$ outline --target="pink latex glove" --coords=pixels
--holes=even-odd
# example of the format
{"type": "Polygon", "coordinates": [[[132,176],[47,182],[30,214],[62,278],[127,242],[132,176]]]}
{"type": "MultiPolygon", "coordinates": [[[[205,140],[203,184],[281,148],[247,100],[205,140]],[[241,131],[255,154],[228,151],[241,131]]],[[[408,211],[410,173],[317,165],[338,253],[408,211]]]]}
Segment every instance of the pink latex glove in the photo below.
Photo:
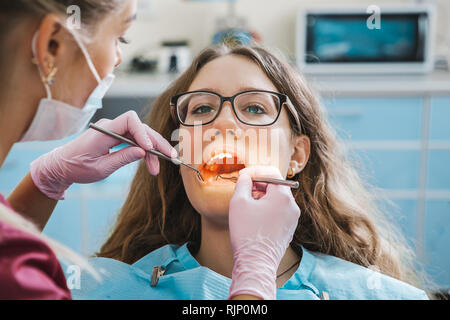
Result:
{"type": "Polygon", "coordinates": [[[251,177],[258,177],[283,179],[278,169],[273,167],[250,167],[240,171],[240,176],[237,182],[235,192],[230,202],[229,217],[229,225],[231,241],[234,253],[234,265],[232,273],[232,282],[229,293],[229,299],[237,295],[251,295],[259,297],[265,300],[272,300],[276,298],[276,275],[280,262],[292,240],[300,215],[300,210],[291,192],[289,187],[271,184],[267,185],[266,194],[257,200],[252,197],[252,187],[255,194],[255,189],[251,177]]]}
{"type": "Polygon", "coordinates": [[[123,166],[145,157],[146,163],[150,174],[157,175],[160,169],[158,157],[145,152],[144,150],[156,149],[169,156],[174,157],[178,154],[160,134],[141,122],[135,111],[129,111],[112,120],[102,119],[95,124],[135,141],[142,148],[134,147],[127,147],[111,154],[109,150],[123,142],[96,131],[89,129],[73,141],[46,154],[31,163],[31,176],[38,189],[51,199],[60,200],[64,199],[65,190],[73,183],[92,183],[104,179],[123,166]]]}

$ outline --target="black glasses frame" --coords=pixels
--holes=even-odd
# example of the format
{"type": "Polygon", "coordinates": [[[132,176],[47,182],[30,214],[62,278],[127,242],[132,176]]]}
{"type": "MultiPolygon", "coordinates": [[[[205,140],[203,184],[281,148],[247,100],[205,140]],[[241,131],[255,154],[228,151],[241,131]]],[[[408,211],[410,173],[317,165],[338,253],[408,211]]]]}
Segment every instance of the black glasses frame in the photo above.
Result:
{"type": "MultiPolygon", "coordinates": [[[[280,93],[271,91],[263,90],[249,90],[238,93],[230,97],[224,97],[216,92],[204,90],[200,90],[196,91],[192,91],[179,94],[172,97],[170,101],[171,112],[173,119],[184,126],[190,127],[207,125],[215,121],[219,115],[222,109],[224,102],[229,101],[232,107],[232,109],[236,117],[241,123],[252,126],[256,126],[260,127],[273,125],[278,119],[281,113],[282,108],[289,100],[287,95],[280,93]],[[235,109],[234,101],[238,96],[249,93],[267,93],[275,95],[279,98],[280,102],[280,107],[277,116],[274,121],[268,124],[261,125],[248,123],[240,119],[235,109]],[[212,94],[220,98],[220,105],[218,110],[216,114],[213,119],[200,125],[190,124],[186,124],[182,121],[178,111],[177,105],[179,98],[185,95],[194,93],[205,93],[212,94]]],[[[301,130],[301,127],[298,128],[301,130]]]]}

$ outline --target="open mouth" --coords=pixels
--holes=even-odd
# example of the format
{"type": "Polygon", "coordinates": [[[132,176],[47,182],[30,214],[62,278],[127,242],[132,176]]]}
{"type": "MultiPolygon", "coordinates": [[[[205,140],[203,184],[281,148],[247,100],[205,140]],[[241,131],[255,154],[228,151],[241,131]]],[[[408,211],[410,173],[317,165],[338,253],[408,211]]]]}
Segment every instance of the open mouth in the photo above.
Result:
{"type": "Polygon", "coordinates": [[[245,166],[235,154],[228,152],[221,152],[219,153],[214,153],[210,159],[205,163],[202,164],[199,169],[203,178],[205,182],[209,183],[213,183],[217,181],[225,181],[227,180],[232,181],[236,180],[239,176],[239,171],[245,168],[245,166]]]}

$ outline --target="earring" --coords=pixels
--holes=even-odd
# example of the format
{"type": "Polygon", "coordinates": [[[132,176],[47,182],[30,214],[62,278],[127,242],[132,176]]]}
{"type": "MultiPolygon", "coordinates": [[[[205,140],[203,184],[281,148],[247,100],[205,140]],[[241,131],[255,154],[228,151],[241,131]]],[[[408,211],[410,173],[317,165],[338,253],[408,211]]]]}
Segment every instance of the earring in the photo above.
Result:
{"type": "Polygon", "coordinates": [[[50,86],[52,86],[54,83],[54,78],[58,70],[54,65],[52,62],[50,62],[48,68],[49,66],[50,71],[47,77],[43,76],[42,77],[42,81],[46,84],[50,86]]]}
{"type": "MultiPolygon", "coordinates": [[[[41,75],[41,80],[42,80],[44,84],[46,84],[50,86],[54,84],[54,78],[58,70],[58,68],[54,66],[55,65],[51,62],[50,61],[48,67],[50,70],[48,76],[41,75]]],[[[33,58],[32,58],[31,62],[36,65],[39,66],[39,60],[35,57],[33,58]]],[[[43,59],[46,61],[47,61],[47,59],[43,59]]]]}
{"type": "Polygon", "coordinates": [[[287,176],[289,179],[293,178],[295,175],[295,173],[292,167],[289,167],[288,171],[287,176]]]}

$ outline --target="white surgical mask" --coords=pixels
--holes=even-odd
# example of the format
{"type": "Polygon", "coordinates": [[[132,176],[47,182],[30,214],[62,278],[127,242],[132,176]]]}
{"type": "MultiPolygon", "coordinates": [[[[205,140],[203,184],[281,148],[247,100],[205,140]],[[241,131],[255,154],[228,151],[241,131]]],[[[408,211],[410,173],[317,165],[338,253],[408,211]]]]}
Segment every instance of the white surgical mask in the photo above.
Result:
{"type": "MultiPolygon", "coordinates": [[[[47,93],[47,97],[41,100],[34,118],[30,126],[20,140],[20,142],[58,140],[81,132],[87,125],[94,115],[97,110],[102,108],[102,100],[108,90],[111,86],[115,76],[111,73],[102,80],[94,66],[90,57],[85,47],[73,31],[73,35],[84,55],[91,71],[98,82],[98,86],[91,94],[83,108],[78,108],[57,100],[52,99],[52,95],[49,85],[44,83],[47,93]]],[[[35,44],[38,33],[37,31],[33,38],[32,47],[33,53],[33,57],[37,57],[35,44]]],[[[41,70],[38,64],[40,74],[41,70]]]]}

